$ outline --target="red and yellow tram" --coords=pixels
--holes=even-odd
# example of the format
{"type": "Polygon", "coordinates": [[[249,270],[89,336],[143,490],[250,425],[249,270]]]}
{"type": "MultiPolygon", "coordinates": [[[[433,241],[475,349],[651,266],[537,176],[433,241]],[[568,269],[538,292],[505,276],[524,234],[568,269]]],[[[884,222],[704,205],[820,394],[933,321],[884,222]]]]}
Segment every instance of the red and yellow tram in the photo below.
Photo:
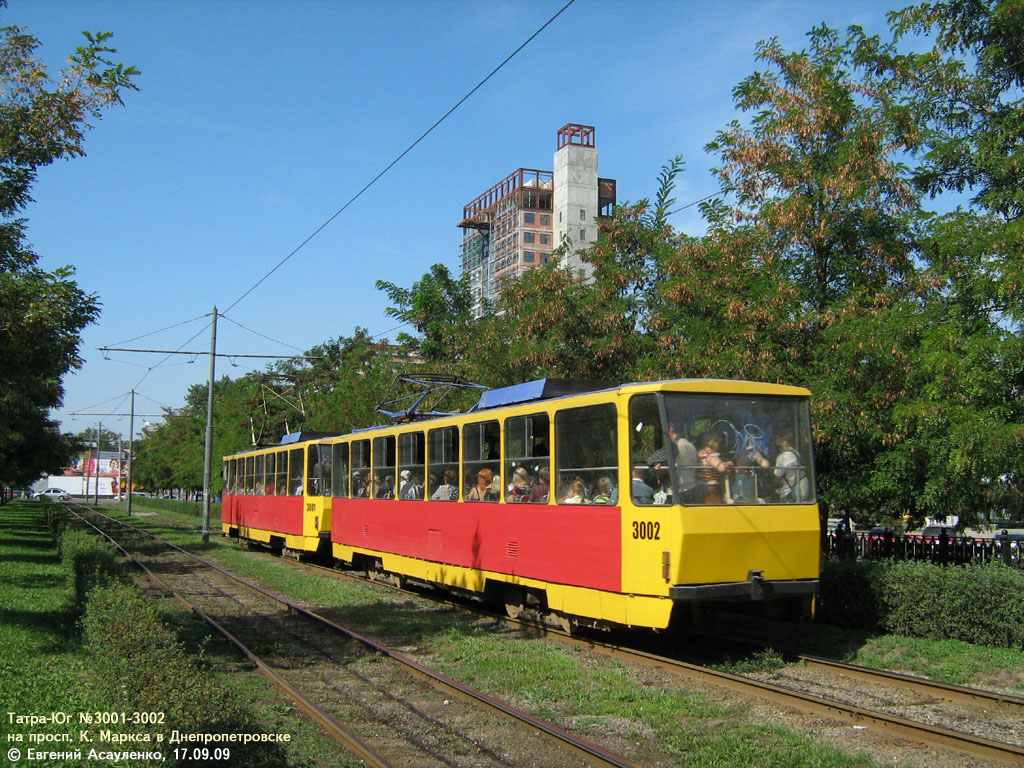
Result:
{"type": "Polygon", "coordinates": [[[476,407],[467,413],[363,430],[341,436],[287,437],[283,445],[225,457],[222,520],[224,534],[306,552],[321,551],[350,567],[501,600],[513,615],[530,611],[564,625],[667,627],[675,610],[721,602],[773,602],[810,605],[817,591],[819,572],[819,515],[815,496],[808,391],[796,387],[739,381],[685,380],[630,384],[587,391],[579,381],[547,379],[484,393],[476,407]]]}

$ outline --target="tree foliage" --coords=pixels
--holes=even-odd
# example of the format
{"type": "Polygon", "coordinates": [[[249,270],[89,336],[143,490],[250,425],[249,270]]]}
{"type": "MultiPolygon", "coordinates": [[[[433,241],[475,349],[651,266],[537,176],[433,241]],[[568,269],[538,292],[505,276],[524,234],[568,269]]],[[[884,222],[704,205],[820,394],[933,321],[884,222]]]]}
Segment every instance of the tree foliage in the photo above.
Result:
{"type": "Polygon", "coordinates": [[[0,462],[6,483],[22,484],[35,479],[41,472],[57,469],[67,459],[69,445],[58,435],[56,423],[48,418],[48,410],[61,404],[63,396],[62,376],[82,363],[78,355],[81,331],[99,315],[99,299],[82,291],[72,279],[74,272],[69,266],[46,272],[37,266],[39,258],[25,241],[25,219],[19,217],[31,200],[30,190],[39,169],[56,161],[83,155],[83,140],[91,119],[98,118],[108,106],[121,103],[121,92],[132,87],[137,71],[109,59],[116,51],[108,45],[110,33],[84,34],[87,42],[75,50],[58,76],[52,79],[43,64],[33,56],[40,42],[19,27],[0,27],[0,357],[5,363],[0,371],[0,462]]]}

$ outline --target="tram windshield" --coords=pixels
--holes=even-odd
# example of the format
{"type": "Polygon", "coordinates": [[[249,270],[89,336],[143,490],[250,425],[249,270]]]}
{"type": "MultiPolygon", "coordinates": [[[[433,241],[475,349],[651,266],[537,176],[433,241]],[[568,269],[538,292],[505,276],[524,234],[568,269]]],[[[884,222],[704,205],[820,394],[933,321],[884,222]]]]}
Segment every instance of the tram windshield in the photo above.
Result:
{"type": "Polygon", "coordinates": [[[662,412],[654,395],[634,397],[631,404],[632,440],[632,499],[636,504],[807,504],[815,501],[813,462],[808,404],[806,398],[786,397],[666,393],[660,396],[662,412]]]}

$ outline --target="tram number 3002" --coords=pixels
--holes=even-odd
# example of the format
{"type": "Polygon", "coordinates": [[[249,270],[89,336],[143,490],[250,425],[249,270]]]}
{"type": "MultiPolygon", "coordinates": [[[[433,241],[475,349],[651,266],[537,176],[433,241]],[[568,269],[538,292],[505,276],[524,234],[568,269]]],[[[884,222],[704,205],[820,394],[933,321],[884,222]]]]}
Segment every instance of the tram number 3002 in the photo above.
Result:
{"type": "Polygon", "coordinates": [[[653,521],[632,521],[632,536],[635,539],[648,540],[660,540],[660,522],[653,521]]]}

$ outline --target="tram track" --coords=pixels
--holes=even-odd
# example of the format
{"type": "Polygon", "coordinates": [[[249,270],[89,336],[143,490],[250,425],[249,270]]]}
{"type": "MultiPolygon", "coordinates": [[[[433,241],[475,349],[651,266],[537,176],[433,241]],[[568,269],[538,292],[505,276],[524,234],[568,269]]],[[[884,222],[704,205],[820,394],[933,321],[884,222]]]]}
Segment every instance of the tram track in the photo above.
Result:
{"type": "MultiPolygon", "coordinates": [[[[597,640],[592,636],[565,633],[550,626],[515,620],[433,594],[430,599],[482,614],[524,631],[652,669],[667,671],[676,676],[734,691],[748,697],[766,699],[781,707],[842,722],[911,743],[914,747],[934,746],[1001,763],[1024,764],[1024,699],[962,686],[955,686],[921,678],[805,655],[797,655],[785,674],[737,675],[661,655],[597,640]],[[854,687],[880,686],[878,692],[850,697],[851,686],[798,679],[803,670],[855,681],[854,687]],[[1007,727],[986,728],[983,734],[969,732],[972,722],[990,722],[996,718],[1007,727]],[[984,735],[1002,730],[999,740],[984,735]],[[871,699],[876,706],[863,706],[864,699],[871,699]]],[[[357,576],[304,561],[295,565],[319,569],[339,578],[352,579],[387,589],[397,589],[391,584],[357,576]]],[[[411,592],[422,597],[420,590],[411,592]]]]}
{"type": "Polygon", "coordinates": [[[148,578],[213,627],[335,739],[373,766],[450,766],[473,765],[630,766],[629,761],[447,677],[407,657],[233,574],[148,532],[90,509],[86,516],[71,510],[144,570],[148,578]],[[164,554],[149,552],[142,556],[131,542],[119,543],[112,530],[114,525],[162,545],[164,554]]]}
{"type": "MultiPolygon", "coordinates": [[[[1024,698],[836,661],[805,654],[796,654],[787,674],[735,674],[670,657],[596,639],[593,635],[568,633],[545,624],[515,619],[438,595],[430,595],[430,599],[476,613],[574,647],[582,646],[592,651],[645,667],[671,672],[675,676],[728,689],[750,697],[761,698],[808,715],[825,717],[910,742],[916,747],[931,746],[971,755],[983,760],[1020,765],[1024,763],[1024,698]],[[796,672],[807,669],[833,678],[833,682],[801,680],[796,672]],[[855,681],[853,685],[835,684],[835,676],[855,681]],[[864,683],[875,689],[866,692],[864,683]]],[[[389,583],[350,574],[303,561],[297,565],[393,590],[406,591],[423,597],[420,591],[403,589],[389,583]]]]}

